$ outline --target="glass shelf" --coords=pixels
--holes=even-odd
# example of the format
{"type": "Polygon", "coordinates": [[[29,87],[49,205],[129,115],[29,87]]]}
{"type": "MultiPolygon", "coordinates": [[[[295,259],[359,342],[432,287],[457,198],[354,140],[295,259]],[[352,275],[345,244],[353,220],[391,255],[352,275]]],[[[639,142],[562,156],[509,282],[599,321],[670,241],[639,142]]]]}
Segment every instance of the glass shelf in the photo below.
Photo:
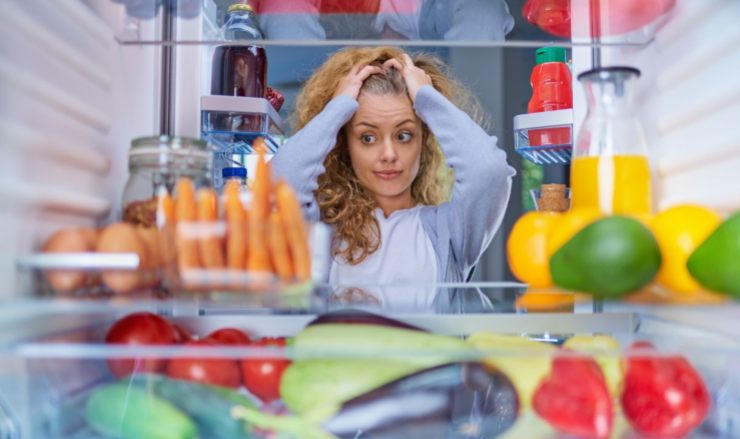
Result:
{"type": "MultiPolygon", "coordinates": [[[[591,0],[579,0],[550,2],[564,9],[558,17],[561,29],[548,32],[534,23],[554,22],[545,7],[538,9],[538,1],[512,0],[491,0],[487,2],[458,2],[453,0],[417,1],[401,2],[402,8],[393,12],[374,10],[381,2],[334,1],[322,2],[311,0],[274,0],[256,2],[256,14],[265,39],[256,41],[243,40],[227,44],[275,46],[306,46],[387,45],[417,47],[540,47],[552,45],[567,47],[638,47],[650,44],[658,27],[665,21],[666,11],[653,7],[637,7],[626,10],[620,2],[602,0],[598,16],[590,11],[591,0]],[[527,2],[535,5],[526,16],[524,7],[527,2]]],[[[219,45],[225,43],[218,32],[228,7],[234,1],[224,0],[116,0],[120,5],[122,19],[116,26],[116,40],[122,45],[219,45]],[[172,39],[162,39],[151,22],[163,16],[173,16],[180,28],[172,39]],[[193,22],[200,31],[192,33],[193,22]]],[[[94,0],[92,4],[109,2],[111,0],[94,0]]]]}

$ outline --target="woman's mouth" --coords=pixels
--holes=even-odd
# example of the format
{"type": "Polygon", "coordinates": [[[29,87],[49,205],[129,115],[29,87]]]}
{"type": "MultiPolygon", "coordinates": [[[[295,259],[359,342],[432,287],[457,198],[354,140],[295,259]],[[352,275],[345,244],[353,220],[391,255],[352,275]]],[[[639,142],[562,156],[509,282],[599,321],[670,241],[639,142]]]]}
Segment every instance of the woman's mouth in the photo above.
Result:
{"type": "Polygon", "coordinates": [[[401,175],[402,171],[377,171],[373,173],[379,178],[385,180],[392,180],[396,178],[401,175]]]}

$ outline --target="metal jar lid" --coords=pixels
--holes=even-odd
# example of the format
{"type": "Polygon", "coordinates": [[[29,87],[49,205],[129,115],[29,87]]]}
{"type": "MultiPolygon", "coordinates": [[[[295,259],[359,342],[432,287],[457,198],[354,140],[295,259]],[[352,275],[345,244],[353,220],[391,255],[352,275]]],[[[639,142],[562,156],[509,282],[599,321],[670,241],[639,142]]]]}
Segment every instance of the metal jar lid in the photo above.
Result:
{"type": "Polygon", "coordinates": [[[143,137],[137,138],[132,140],[130,149],[128,155],[132,157],[148,155],[157,155],[164,154],[176,157],[210,158],[212,154],[206,141],[199,139],[184,137],[173,137],[164,135],[159,136],[143,137]]]}

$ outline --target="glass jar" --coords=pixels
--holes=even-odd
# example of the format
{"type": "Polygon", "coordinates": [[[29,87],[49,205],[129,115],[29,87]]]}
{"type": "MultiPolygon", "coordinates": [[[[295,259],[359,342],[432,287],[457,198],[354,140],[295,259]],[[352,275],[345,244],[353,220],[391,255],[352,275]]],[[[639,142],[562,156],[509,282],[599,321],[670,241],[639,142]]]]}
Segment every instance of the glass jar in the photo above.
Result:
{"type": "Polygon", "coordinates": [[[571,169],[572,208],[596,208],[607,214],[649,214],[652,210],[651,185],[651,174],[645,138],[634,107],[635,84],[640,74],[639,70],[629,67],[605,67],[581,73],[578,78],[587,93],[588,112],[575,144],[571,169]]]}
{"type": "Polygon", "coordinates": [[[190,178],[196,190],[211,185],[211,171],[213,155],[206,142],[202,140],[183,137],[163,136],[145,137],[132,140],[129,156],[129,177],[123,193],[123,221],[146,227],[162,226],[163,215],[158,215],[158,198],[164,194],[172,194],[175,186],[180,178],[190,178]]]}

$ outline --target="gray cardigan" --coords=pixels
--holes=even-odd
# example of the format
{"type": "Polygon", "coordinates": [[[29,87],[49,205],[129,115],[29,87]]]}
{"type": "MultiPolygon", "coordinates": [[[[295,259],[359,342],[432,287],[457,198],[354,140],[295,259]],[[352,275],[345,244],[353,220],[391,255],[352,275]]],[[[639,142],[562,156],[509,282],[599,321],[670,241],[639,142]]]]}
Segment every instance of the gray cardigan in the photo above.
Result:
{"type": "MultiPolygon", "coordinates": [[[[422,225],[429,237],[437,254],[438,270],[438,282],[463,282],[491,241],[503,218],[510,194],[514,169],[507,164],[505,152],[498,148],[496,137],[490,136],[467,115],[430,86],[424,86],[418,92],[414,106],[416,113],[427,125],[440,143],[448,165],[454,170],[455,178],[451,199],[439,206],[423,206],[421,213],[422,225]]],[[[313,193],[318,188],[317,177],[324,172],[323,160],[335,144],[338,132],[352,117],[358,106],[357,101],[347,96],[339,96],[330,101],[321,112],[283,145],[272,160],[272,169],[277,177],[285,179],[295,188],[306,215],[312,221],[320,220],[320,212],[313,193]]]]}

